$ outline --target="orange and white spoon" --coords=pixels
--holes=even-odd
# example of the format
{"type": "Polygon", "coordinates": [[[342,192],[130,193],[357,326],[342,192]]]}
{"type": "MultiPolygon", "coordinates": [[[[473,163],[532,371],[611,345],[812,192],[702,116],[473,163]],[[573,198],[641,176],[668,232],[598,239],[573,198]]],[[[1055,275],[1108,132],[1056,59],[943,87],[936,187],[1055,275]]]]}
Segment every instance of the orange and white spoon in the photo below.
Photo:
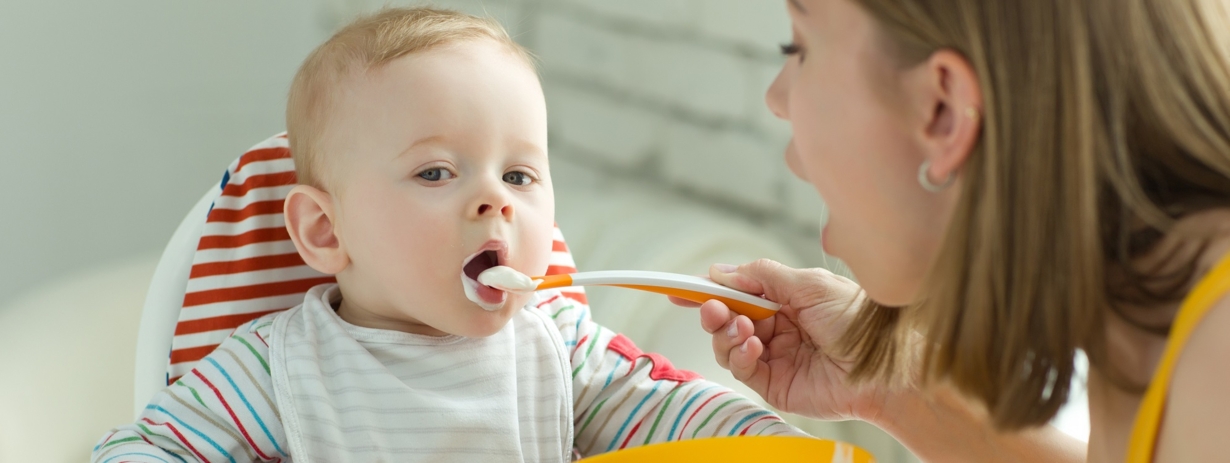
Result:
{"type": "Polygon", "coordinates": [[[480,274],[478,280],[483,284],[508,291],[521,292],[576,286],[614,286],[658,293],[698,303],[714,299],[721,301],[732,310],[753,320],[759,320],[771,317],[780,309],[780,305],[764,298],[746,293],[718,284],[707,278],[662,272],[644,271],[601,271],[534,277],[528,277],[510,268],[501,266],[489,269],[480,274]]]}

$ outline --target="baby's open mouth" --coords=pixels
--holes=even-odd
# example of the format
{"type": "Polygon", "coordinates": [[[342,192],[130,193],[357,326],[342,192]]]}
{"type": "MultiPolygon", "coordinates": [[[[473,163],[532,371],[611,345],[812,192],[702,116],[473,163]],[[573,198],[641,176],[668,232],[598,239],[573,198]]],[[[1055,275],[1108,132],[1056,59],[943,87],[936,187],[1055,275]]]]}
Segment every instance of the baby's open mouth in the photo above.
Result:
{"type": "Polygon", "coordinates": [[[506,300],[507,295],[505,291],[481,284],[478,280],[479,275],[488,269],[501,265],[502,254],[506,253],[506,247],[499,243],[494,243],[484,246],[488,248],[468,258],[463,264],[462,281],[467,297],[481,307],[487,310],[498,310],[506,300]]]}

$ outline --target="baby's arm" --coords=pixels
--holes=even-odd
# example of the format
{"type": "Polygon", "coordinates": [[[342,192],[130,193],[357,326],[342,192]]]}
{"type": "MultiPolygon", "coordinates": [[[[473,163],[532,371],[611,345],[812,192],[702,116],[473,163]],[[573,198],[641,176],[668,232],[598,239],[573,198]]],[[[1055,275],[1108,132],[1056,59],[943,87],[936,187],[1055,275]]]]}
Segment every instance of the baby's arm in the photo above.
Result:
{"type": "Polygon", "coordinates": [[[93,450],[92,462],[110,462],[123,461],[168,463],[198,461],[223,462],[279,461],[287,459],[285,438],[272,392],[272,380],[268,369],[267,318],[262,318],[241,327],[212,353],[197,364],[196,368],[156,395],[134,423],[119,427],[107,433],[93,450]]]}
{"type": "Polygon", "coordinates": [[[541,306],[542,310],[553,317],[571,354],[573,383],[575,431],[574,444],[583,455],[593,455],[624,448],[663,442],[706,437],[752,435],[806,435],[770,411],[723,386],[703,379],[695,373],[676,369],[664,358],[656,354],[644,354],[627,338],[597,324],[590,318],[588,306],[562,296],[541,306]]]}

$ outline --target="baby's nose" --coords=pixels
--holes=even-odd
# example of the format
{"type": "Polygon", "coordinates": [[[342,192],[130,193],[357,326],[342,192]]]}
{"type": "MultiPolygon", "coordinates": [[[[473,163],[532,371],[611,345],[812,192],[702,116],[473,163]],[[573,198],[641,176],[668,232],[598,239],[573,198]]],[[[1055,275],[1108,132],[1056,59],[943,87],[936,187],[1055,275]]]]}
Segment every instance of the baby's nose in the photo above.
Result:
{"type": "Polygon", "coordinates": [[[496,206],[489,203],[483,203],[478,206],[477,214],[481,217],[490,214],[495,214],[497,213],[506,217],[507,218],[511,218],[513,210],[511,205],[496,206]]]}

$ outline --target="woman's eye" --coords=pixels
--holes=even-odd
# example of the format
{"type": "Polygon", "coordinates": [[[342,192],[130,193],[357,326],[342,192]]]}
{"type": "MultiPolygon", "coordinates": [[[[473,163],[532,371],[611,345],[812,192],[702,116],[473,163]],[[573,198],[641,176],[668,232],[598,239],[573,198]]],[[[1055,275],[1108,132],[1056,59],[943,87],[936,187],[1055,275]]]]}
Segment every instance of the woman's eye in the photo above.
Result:
{"type": "Polygon", "coordinates": [[[503,181],[510,184],[521,186],[529,185],[534,180],[524,172],[514,171],[503,174],[503,181]]]}
{"type": "Polygon", "coordinates": [[[783,55],[790,56],[799,55],[801,62],[803,58],[802,50],[800,46],[795,42],[791,42],[789,43],[780,45],[781,52],[783,55]]]}
{"type": "Polygon", "coordinates": [[[420,172],[417,176],[425,180],[432,182],[451,179],[455,176],[445,168],[433,168],[420,172]]]}

